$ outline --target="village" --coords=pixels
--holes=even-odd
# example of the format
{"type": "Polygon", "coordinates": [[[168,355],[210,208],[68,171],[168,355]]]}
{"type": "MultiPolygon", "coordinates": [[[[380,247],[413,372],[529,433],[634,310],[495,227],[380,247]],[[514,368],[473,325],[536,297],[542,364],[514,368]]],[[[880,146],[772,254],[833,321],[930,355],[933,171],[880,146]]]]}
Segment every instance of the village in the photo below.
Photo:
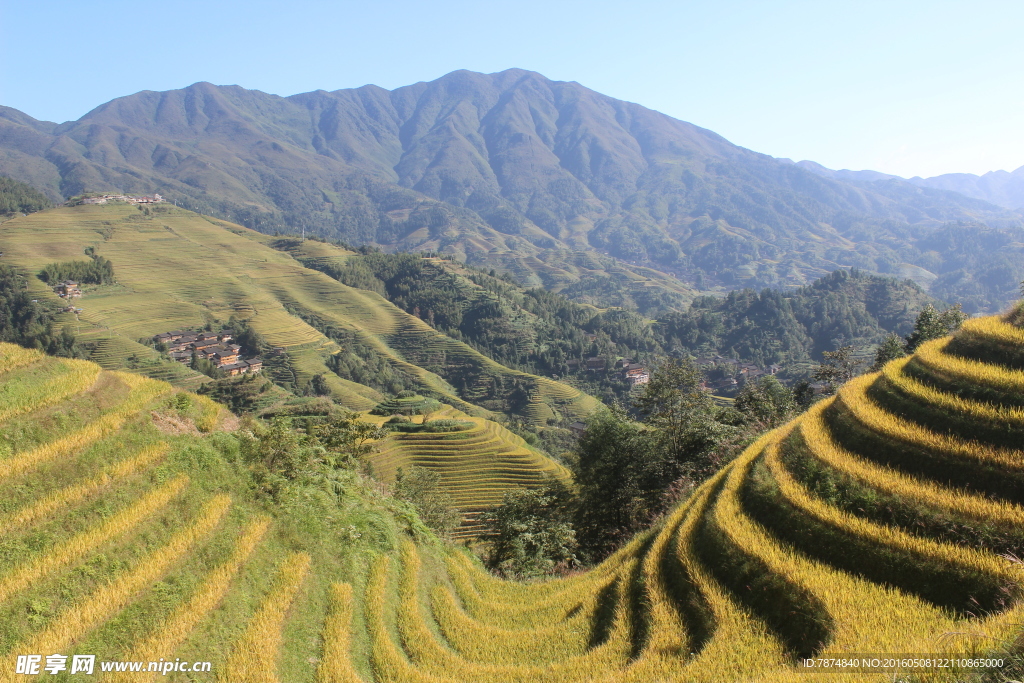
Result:
{"type": "MultiPolygon", "coordinates": [[[[755,364],[742,362],[737,359],[718,356],[696,358],[694,362],[706,375],[700,387],[707,391],[720,394],[730,394],[741,388],[745,383],[766,375],[776,375],[782,370],[781,366],[776,364],[769,365],[766,369],[755,364]]],[[[618,373],[633,388],[649,383],[650,379],[650,372],[643,364],[635,363],[632,359],[624,358],[618,360],[608,369],[609,361],[602,357],[590,357],[585,360],[585,371],[596,373],[605,371],[618,373]]],[[[570,361],[570,367],[579,366],[579,361],[570,361]]]]}
{"type": "Polygon", "coordinates": [[[211,362],[227,376],[235,376],[245,374],[258,374],[262,369],[262,359],[258,356],[247,359],[241,359],[241,345],[232,344],[233,330],[224,329],[218,332],[181,330],[162,333],[154,336],[154,341],[166,348],[170,358],[183,364],[190,364],[193,357],[211,362]]]}
{"type": "Polygon", "coordinates": [[[81,204],[105,204],[112,201],[120,201],[132,204],[153,204],[162,203],[166,201],[161,195],[157,194],[149,196],[137,196],[118,194],[108,194],[98,196],[86,197],[81,200],[81,204]]]}

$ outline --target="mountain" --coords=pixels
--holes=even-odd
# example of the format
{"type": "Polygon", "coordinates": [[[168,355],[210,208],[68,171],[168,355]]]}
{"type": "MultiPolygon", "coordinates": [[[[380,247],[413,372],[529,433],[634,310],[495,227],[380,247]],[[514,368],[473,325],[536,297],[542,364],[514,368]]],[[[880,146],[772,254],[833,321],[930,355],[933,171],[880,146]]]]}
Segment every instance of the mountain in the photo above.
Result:
{"type": "MultiPolygon", "coordinates": [[[[900,180],[921,187],[953,192],[1009,209],[1024,209],[1024,166],[1010,172],[1003,170],[991,171],[980,176],[967,173],[953,173],[925,178],[918,176],[906,179],[897,176],[869,170],[854,171],[846,169],[838,170],[829,169],[813,161],[805,160],[794,164],[822,176],[834,179],[856,182],[869,182],[889,180],[900,180]]],[[[794,163],[787,159],[778,159],[785,163],[794,163]]]]}
{"type": "MultiPolygon", "coordinates": [[[[714,133],[635,104],[613,99],[575,83],[552,81],[532,72],[513,69],[489,75],[459,70],[434,81],[388,90],[375,86],[281,97],[238,87],[199,83],[180,90],[138,93],[103,104],[76,121],[59,124],[41,122],[11,108],[0,109],[0,172],[42,189],[55,200],[89,191],[157,192],[189,208],[217,215],[267,233],[307,231],[357,244],[373,243],[390,250],[439,249],[471,264],[501,268],[527,284],[598,297],[601,287],[584,282],[590,274],[663,292],[644,312],[680,307],[698,290],[800,285],[844,265],[898,275],[907,264],[939,277],[920,242],[951,221],[982,222],[997,230],[1020,225],[1021,215],[981,200],[905,182],[846,182],[736,146],[714,133]]],[[[1004,306],[1016,285],[1003,276],[983,308],[1004,306]]]]}
{"type": "Polygon", "coordinates": [[[1004,170],[991,171],[980,176],[972,174],[960,173],[945,174],[928,178],[913,177],[908,181],[920,186],[952,191],[1008,208],[1017,209],[1024,209],[1024,165],[1011,173],[1004,170]]]}

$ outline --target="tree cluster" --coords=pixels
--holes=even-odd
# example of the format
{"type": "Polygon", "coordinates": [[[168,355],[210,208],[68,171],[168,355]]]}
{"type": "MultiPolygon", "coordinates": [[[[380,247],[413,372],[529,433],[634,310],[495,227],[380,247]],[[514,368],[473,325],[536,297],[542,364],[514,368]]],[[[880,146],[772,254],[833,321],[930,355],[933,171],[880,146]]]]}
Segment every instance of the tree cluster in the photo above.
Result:
{"type": "Polygon", "coordinates": [[[17,213],[30,213],[51,207],[52,203],[47,197],[27,184],[17,181],[5,176],[0,176],[0,214],[9,215],[17,213]]]}
{"type": "Polygon", "coordinates": [[[632,413],[611,409],[596,414],[588,421],[571,454],[572,488],[543,489],[530,493],[515,493],[487,516],[491,533],[488,560],[491,567],[510,575],[530,575],[575,561],[599,561],[651,523],[767,429],[777,426],[794,414],[796,406],[792,392],[770,375],[745,385],[733,408],[718,407],[701,387],[700,371],[688,360],[670,360],[658,368],[640,396],[632,403],[632,413]]]}
{"type": "Polygon", "coordinates": [[[92,254],[90,261],[71,261],[51,263],[43,267],[39,274],[40,279],[49,284],[54,284],[67,280],[73,280],[83,284],[109,284],[114,282],[114,272],[112,263],[104,257],[92,254]]]}
{"type": "Polygon", "coordinates": [[[27,283],[21,275],[11,267],[0,265],[0,340],[42,350],[51,355],[70,357],[79,357],[85,354],[76,342],[70,327],[65,326],[58,330],[54,322],[57,312],[51,304],[34,301],[26,290],[27,283]]]}

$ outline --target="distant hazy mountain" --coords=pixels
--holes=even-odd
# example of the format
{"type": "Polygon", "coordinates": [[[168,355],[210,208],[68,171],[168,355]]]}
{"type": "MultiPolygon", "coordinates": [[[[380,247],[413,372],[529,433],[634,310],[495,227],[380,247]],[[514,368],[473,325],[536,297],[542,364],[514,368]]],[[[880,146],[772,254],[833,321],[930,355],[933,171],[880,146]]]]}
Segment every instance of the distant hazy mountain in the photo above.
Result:
{"type": "MultiPolygon", "coordinates": [[[[1010,172],[1004,170],[992,171],[980,176],[966,173],[954,173],[924,178],[918,176],[908,179],[869,170],[854,171],[848,170],[832,170],[814,162],[805,160],[794,164],[822,176],[840,180],[858,182],[870,182],[895,179],[902,180],[918,186],[954,192],[1009,209],[1024,209],[1024,166],[1010,172]]],[[[792,162],[787,159],[779,159],[783,162],[792,162]]]]}
{"type": "MultiPolygon", "coordinates": [[[[866,182],[783,161],[736,146],[714,133],[637,105],[607,97],[573,82],[553,82],[536,73],[514,69],[494,74],[458,71],[431,82],[387,90],[374,86],[282,97],[236,87],[199,83],[181,90],[139,93],[104,104],[74,122],[43,123],[10,108],[0,109],[0,172],[38,187],[55,200],[86,191],[158,192],[188,207],[228,218],[266,232],[306,230],[356,243],[375,243],[390,249],[435,249],[450,252],[474,264],[500,267],[515,273],[522,281],[587,296],[598,303],[651,300],[649,307],[676,306],[694,289],[799,285],[844,265],[889,274],[909,274],[932,286],[950,273],[964,271],[971,282],[953,288],[967,292],[983,274],[964,260],[962,239],[938,254],[925,243],[949,224],[985,222],[1000,235],[1020,224],[1021,216],[983,200],[890,178],[866,182]]],[[[1012,266],[974,294],[983,306],[999,305],[1016,290],[1012,266]]]]}

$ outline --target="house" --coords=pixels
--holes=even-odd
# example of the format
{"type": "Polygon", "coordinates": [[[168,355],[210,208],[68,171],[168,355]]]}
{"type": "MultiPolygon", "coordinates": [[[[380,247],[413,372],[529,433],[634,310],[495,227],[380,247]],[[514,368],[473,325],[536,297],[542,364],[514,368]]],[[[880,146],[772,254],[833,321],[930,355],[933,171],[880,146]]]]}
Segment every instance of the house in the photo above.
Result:
{"type": "Polygon", "coordinates": [[[235,376],[246,373],[250,366],[244,361],[242,361],[220,367],[220,370],[228,376],[235,376]]]}
{"type": "Polygon", "coordinates": [[[618,369],[624,368],[634,363],[633,362],[632,359],[623,358],[616,361],[615,368],[618,369]]]}
{"type": "Polygon", "coordinates": [[[232,340],[234,336],[233,330],[221,330],[218,334],[218,339],[223,342],[227,342],[232,340]]]}
{"type": "Polygon", "coordinates": [[[191,345],[197,352],[217,346],[220,346],[220,342],[215,338],[211,339],[203,340],[198,340],[194,341],[191,345]]]}
{"type": "Polygon", "coordinates": [[[627,377],[627,380],[632,388],[641,385],[649,383],[650,379],[650,375],[645,371],[637,374],[631,375],[627,377]]]}
{"type": "Polygon", "coordinates": [[[576,421],[569,425],[569,429],[577,436],[582,436],[586,429],[586,424],[580,421],[576,421]]]}
{"type": "Polygon", "coordinates": [[[217,351],[212,354],[212,360],[220,367],[237,363],[239,358],[237,353],[228,349],[226,349],[217,351]]]}
{"type": "Polygon", "coordinates": [[[187,364],[191,362],[192,355],[191,351],[173,351],[168,354],[171,359],[181,363],[187,364]]]}
{"type": "Polygon", "coordinates": [[[605,359],[598,357],[587,358],[586,365],[586,370],[591,371],[603,370],[605,367],[605,359]]]}
{"type": "Polygon", "coordinates": [[[767,369],[768,373],[774,375],[781,371],[781,366],[777,364],[769,365],[767,369]]]}
{"type": "Polygon", "coordinates": [[[623,377],[627,379],[644,374],[648,374],[645,367],[640,364],[629,364],[623,368],[623,377]]]}
{"type": "Polygon", "coordinates": [[[218,333],[208,332],[200,332],[196,337],[198,341],[203,341],[212,340],[219,341],[218,333]]]}
{"type": "Polygon", "coordinates": [[[66,280],[54,286],[54,291],[61,297],[73,298],[83,296],[78,282],[71,280],[66,280]]]}
{"type": "Polygon", "coordinates": [[[244,362],[246,362],[249,368],[248,372],[253,373],[257,373],[261,371],[262,367],[262,360],[257,357],[244,362]]]}

